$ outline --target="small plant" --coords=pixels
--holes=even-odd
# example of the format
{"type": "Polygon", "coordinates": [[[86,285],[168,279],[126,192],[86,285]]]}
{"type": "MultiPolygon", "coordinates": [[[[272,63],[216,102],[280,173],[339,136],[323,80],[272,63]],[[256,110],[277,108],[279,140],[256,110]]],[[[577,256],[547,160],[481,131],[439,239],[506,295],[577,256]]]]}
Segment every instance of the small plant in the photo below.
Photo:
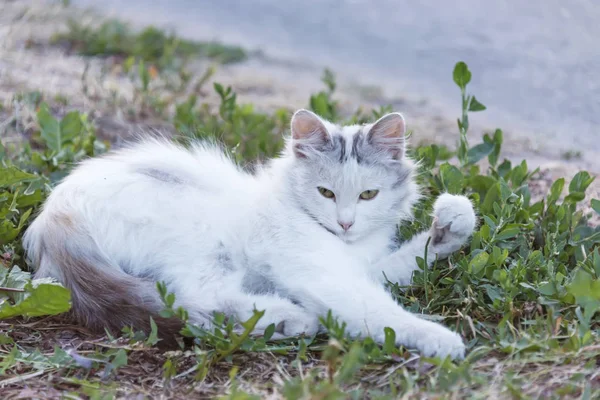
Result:
{"type": "Polygon", "coordinates": [[[323,83],[326,85],[326,90],[321,91],[310,97],[310,109],[327,120],[333,121],[337,121],[338,117],[337,112],[337,102],[332,97],[337,85],[336,86],[335,76],[329,69],[325,69],[322,78],[323,83]]]}
{"type": "Polygon", "coordinates": [[[191,96],[187,101],[176,106],[174,124],[178,131],[182,132],[187,139],[200,138],[216,138],[232,151],[238,161],[243,162],[274,156],[280,152],[283,146],[283,134],[287,127],[290,114],[284,109],[278,110],[274,116],[256,112],[252,105],[241,105],[237,103],[237,97],[230,87],[225,88],[216,82],[214,88],[221,100],[217,115],[212,113],[208,104],[197,107],[197,96],[191,96]]]}
{"type": "Polygon", "coordinates": [[[90,26],[84,26],[72,19],[68,25],[68,32],[57,34],[53,38],[54,43],[66,45],[83,55],[92,56],[119,56],[125,58],[132,56],[147,63],[155,65],[160,68],[171,68],[176,69],[192,56],[208,58],[221,63],[231,63],[243,61],[247,58],[247,54],[242,48],[235,46],[230,46],[215,42],[202,42],[183,40],[172,34],[168,34],[152,26],[146,28],[140,32],[134,32],[124,23],[118,20],[109,20],[96,27],[90,26]]]}

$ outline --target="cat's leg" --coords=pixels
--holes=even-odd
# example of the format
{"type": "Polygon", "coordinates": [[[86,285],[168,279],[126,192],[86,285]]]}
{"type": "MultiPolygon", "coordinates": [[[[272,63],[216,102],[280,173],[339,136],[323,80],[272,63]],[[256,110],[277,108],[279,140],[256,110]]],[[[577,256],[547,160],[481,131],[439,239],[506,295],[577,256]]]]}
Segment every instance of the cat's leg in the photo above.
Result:
{"type": "MultiPolygon", "coordinates": [[[[204,285],[200,288],[195,284],[171,287],[169,291],[175,293],[176,297],[175,307],[182,307],[188,312],[189,322],[205,329],[212,329],[214,321],[214,312],[222,313],[238,322],[245,322],[253,316],[254,310],[264,311],[264,315],[260,318],[252,334],[261,335],[270,324],[275,324],[276,329],[274,338],[293,337],[301,334],[312,335],[317,332],[319,324],[318,317],[313,313],[308,312],[288,299],[275,294],[262,294],[245,292],[237,280],[241,279],[239,275],[233,274],[227,276],[226,282],[204,279],[204,285]]],[[[199,277],[188,281],[203,281],[199,277]]]]}
{"type": "Polygon", "coordinates": [[[416,257],[425,257],[425,249],[429,240],[429,245],[427,249],[427,263],[429,267],[435,260],[445,258],[466,244],[476,225],[476,216],[471,202],[467,197],[445,193],[439,196],[435,203],[433,212],[434,220],[430,230],[416,235],[409,241],[405,243],[396,251],[371,266],[371,273],[378,281],[385,282],[384,274],[391,282],[398,282],[401,286],[410,284],[413,272],[417,269],[416,257]]]}
{"type": "Polygon", "coordinates": [[[390,327],[395,331],[397,344],[416,349],[426,356],[449,356],[454,359],[464,358],[465,347],[460,336],[439,324],[422,319],[404,309],[396,303],[383,287],[368,279],[361,273],[352,273],[357,269],[345,267],[352,265],[353,260],[339,257],[344,268],[332,270],[325,264],[320,265],[318,278],[302,284],[298,281],[289,288],[296,298],[302,299],[302,304],[307,310],[323,316],[331,309],[334,316],[347,324],[347,332],[351,335],[357,337],[371,336],[377,343],[385,343],[384,327],[390,327]]]}
{"type": "Polygon", "coordinates": [[[276,329],[274,338],[278,338],[298,336],[304,334],[309,336],[314,334],[318,331],[319,322],[317,316],[308,312],[300,306],[293,304],[290,300],[274,295],[250,294],[241,292],[239,293],[233,293],[221,298],[222,304],[222,308],[226,314],[233,315],[239,322],[244,322],[251,318],[255,310],[261,311],[265,311],[263,316],[258,322],[252,334],[258,335],[263,334],[266,328],[271,324],[275,324],[276,329]]]}

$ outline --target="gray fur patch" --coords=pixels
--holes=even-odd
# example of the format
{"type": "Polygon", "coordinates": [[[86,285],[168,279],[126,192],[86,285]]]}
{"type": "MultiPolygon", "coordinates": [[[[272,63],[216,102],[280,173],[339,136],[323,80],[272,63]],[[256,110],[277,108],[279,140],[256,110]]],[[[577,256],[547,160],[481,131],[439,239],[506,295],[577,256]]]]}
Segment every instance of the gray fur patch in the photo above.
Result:
{"type": "Polygon", "coordinates": [[[354,135],[353,140],[351,152],[351,157],[352,157],[357,160],[358,163],[361,163],[362,159],[361,151],[363,146],[364,138],[364,136],[361,130],[354,135]]]}
{"type": "Polygon", "coordinates": [[[346,141],[344,137],[342,136],[336,136],[335,139],[334,148],[337,154],[337,152],[339,152],[339,156],[338,158],[340,163],[346,161],[346,141]]]}
{"type": "Polygon", "coordinates": [[[220,267],[226,271],[231,272],[235,270],[235,266],[233,262],[231,253],[226,250],[223,243],[219,243],[217,254],[216,259],[217,257],[217,262],[220,267]]]}
{"type": "Polygon", "coordinates": [[[318,150],[329,158],[329,159],[337,161],[341,163],[345,162],[347,160],[346,147],[346,140],[343,136],[339,135],[333,135],[330,142],[328,141],[327,145],[318,150]]]}
{"type": "Polygon", "coordinates": [[[388,155],[383,156],[382,151],[370,143],[366,135],[361,131],[359,131],[354,135],[353,140],[351,154],[352,157],[355,158],[358,164],[372,165],[381,163],[383,159],[389,159],[388,155]]]}
{"type": "MultiPolygon", "coordinates": [[[[261,271],[253,270],[248,270],[244,276],[242,282],[242,288],[246,293],[253,294],[276,294],[276,288],[274,282],[267,277],[266,274],[261,273],[261,271]]],[[[270,265],[264,266],[265,271],[269,271],[270,265]]]]}
{"type": "Polygon", "coordinates": [[[407,169],[405,165],[400,168],[398,168],[394,170],[395,173],[397,177],[395,182],[391,188],[396,189],[404,185],[411,175],[412,170],[408,168],[407,169]]]}
{"type": "Polygon", "coordinates": [[[151,168],[141,168],[136,171],[141,174],[149,177],[166,183],[177,184],[182,184],[185,182],[178,177],[166,171],[165,171],[149,167],[151,168]]]}

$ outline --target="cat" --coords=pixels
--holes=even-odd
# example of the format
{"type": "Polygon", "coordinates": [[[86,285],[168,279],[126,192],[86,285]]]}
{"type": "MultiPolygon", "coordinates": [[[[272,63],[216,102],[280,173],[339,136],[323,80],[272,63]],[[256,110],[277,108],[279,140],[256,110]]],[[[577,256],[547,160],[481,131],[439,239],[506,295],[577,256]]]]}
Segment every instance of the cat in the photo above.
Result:
{"type": "Polygon", "coordinates": [[[376,342],[384,342],[384,327],[394,328],[397,344],[416,349],[426,356],[464,358],[465,346],[460,336],[439,324],[421,318],[404,310],[385,288],[386,279],[407,286],[429,239],[428,264],[462,248],[476,227],[476,216],[471,202],[465,197],[444,193],[435,201],[432,227],[398,247],[395,241],[398,224],[412,218],[412,209],[422,194],[415,180],[416,165],[406,154],[405,121],[401,113],[390,113],[367,125],[338,126],[307,110],[297,110],[291,118],[291,133],[281,154],[250,173],[237,165],[217,143],[199,140],[187,148],[165,140],[147,139],[81,163],[54,189],[36,218],[22,239],[36,277],[53,277],[72,291],[72,313],[79,323],[93,330],[119,330],[125,325],[147,330],[151,314],[167,332],[172,321],[157,316],[163,305],[156,289],[156,281],[163,281],[176,298],[175,306],[186,308],[191,322],[209,328],[215,310],[244,322],[257,309],[266,311],[253,333],[260,335],[271,324],[276,324],[276,337],[311,335],[320,330],[319,318],[329,311],[347,323],[348,334],[357,337],[371,336],[376,342]]]}

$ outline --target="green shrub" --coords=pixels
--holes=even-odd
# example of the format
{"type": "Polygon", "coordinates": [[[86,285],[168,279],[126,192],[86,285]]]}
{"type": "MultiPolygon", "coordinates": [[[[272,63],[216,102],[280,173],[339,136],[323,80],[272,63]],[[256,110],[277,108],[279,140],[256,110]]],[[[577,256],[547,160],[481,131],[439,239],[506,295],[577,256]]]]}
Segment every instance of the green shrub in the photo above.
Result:
{"type": "Polygon", "coordinates": [[[174,66],[191,57],[205,57],[223,63],[231,63],[243,61],[248,57],[246,53],[241,47],[226,45],[216,42],[203,42],[180,39],[172,34],[168,34],[163,31],[151,26],[146,28],[140,32],[133,32],[128,25],[118,20],[108,20],[97,27],[85,26],[72,19],[68,25],[68,32],[56,34],[53,38],[53,42],[65,44],[82,54],[88,56],[108,56],[112,55],[126,57],[132,56],[148,63],[152,63],[162,68],[174,66]]]}

